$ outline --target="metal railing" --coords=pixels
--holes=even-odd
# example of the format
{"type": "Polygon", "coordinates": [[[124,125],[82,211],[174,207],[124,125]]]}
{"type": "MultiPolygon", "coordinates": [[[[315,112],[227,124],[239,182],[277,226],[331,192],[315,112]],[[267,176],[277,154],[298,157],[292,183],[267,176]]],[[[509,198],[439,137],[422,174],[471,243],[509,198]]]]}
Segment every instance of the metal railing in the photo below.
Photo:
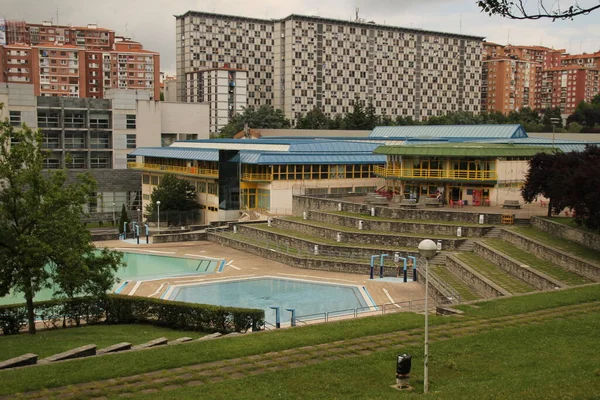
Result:
{"type": "Polygon", "coordinates": [[[473,180],[477,181],[490,180],[497,180],[497,173],[494,171],[478,170],[480,171],[471,170],[439,169],[425,169],[407,168],[385,167],[374,166],[374,173],[379,176],[388,178],[389,177],[412,179],[436,179],[459,180],[473,180]]]}
{"type": "Polygon", "coordinates": [[[170,172],[174,173],[190,175],[199,176],[218,177],[218,169],[210,169],[194,167],[173,166],[169,165],[153,164],[133,162],[128,162],[128,169],[138,169],[156,171],[170,172]]]}
{"type": "Polygon", "coordinates": [[[242,181],[258,181],[262,182],[269,181],[269,182],[273,180],[273,174],[271,173],[243,173],[241,177],[242,181]]]}

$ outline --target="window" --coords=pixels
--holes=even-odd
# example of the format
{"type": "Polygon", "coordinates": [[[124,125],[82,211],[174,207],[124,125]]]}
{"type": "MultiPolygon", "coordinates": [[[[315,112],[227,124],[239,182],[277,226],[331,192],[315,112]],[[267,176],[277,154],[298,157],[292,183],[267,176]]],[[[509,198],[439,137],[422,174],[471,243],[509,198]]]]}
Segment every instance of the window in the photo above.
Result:
{"type": "Polygon", "coordinates": [[[96,116],[90,116],[90,128],[95,129],[109,129],[110,127],[109,116],[107,115],[100,115],[96,116]]]}
{"type": "Polygon", "coordinates": [[[111,166],[111,153],[96,152],[92,152],[90,159],[90,168],[95,169],[109,169],[111,166]]]}
{"type": "Polygon", "coordinates": [[[75,148],[77,149],[86,148],[85,141],[85,132],[65,132],[64,148],[69,149],[75,148]]]}
{"type": "Polygon", "coordinates": [[[64,117],[64,128],[85,128],[85,114],[82,112],[65,112],[64,117]]]}
{"type": "Polygon", "coordinates": [[[54,158],[51,154],[49,157],[44,159],[43,166],[44,169],[59,169],[60,167],[60,159],[58,158],[54,158]]]}
{"type": "Polygon", "coordinates": [[[10,111],[9,114],[9,120],[11,125],[14,126],[20,126],[22,121],[21,118],[21,112],[19,111],[10,111]]]}
{"type": "Polygon", "coordinates": [[[85,154],[79,153],[67,153],[66,156],[66,160],[65,164],[68,169],[82,169],[86,168],[86,158],[85,154]]]}
{"type": "Polygon", "coordinates": [[[38,111],[38,128],[59,128],[59,113],[55,111],[38,111]]]}
{"type": "Polygon", "coordinates": [[[136,147],[136,135],[134,134],[127,134],[126,137],[126,147],[129,149],[135,149],[136,147]]]}
{"type": "Polygon", "coordinates": [[[135,163],[137,161],[137,157],[134,155],[128,154],[127,157],[127,163],[135,163]]]}
{"type": "Polygon", "coordinates": [[[155,185],[155,186],[159,184],[159,181],[158,176],[151,176],[151,185],[155,185]]]}
{"type": "Polygon", "coordinates": [[[126,117],[126,129],[136,129],[136,115],[134,114],[127,114],[126,117]]]}
{"type": "Polygon", "coordinates": [[[58,148],[60,147],[59,132],[52,132],[48,133],[44,133],[43,136],[43,140],[42,147],[48,149],[53,149],[58,148]]]}
{"type": "Polygon", "coordinates": [[[150,176],[148,175],[143,175],[142,178],[142,183],[147,185],[148,183],[149,185],[150,180],[150,176]]]}
{"type": "Polygon", "coordinates": [[[105,133],[93,132],[91,133],[90,134],[90,148],[97,149],[107,149],[111,148],[110,139],[110,133],[105,133]]]}

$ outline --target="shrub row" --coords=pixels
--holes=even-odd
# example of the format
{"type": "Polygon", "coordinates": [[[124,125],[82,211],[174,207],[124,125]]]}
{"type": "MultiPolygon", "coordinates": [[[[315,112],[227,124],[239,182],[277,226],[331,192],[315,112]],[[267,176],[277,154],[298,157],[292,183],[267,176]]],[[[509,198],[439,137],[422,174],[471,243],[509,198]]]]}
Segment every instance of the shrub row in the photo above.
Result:
{"type": "MultiPolygon", "coordinates": [[[[144,323],[181,330],[228,333],[229,332],[244,332],[250,329],[256,330],[264,325],[264,311],[262,310],[177,302],[141,297],[117,295],[110,294],[103,298],[97,298],[85,297],[73,299],[59,299],[34,303],[36,319],[44,324],[48,328],[57,328],[75,324],[79,325],[83,321],[88,324],[106,323],[110,324],[133,323],[144,323]]],[[[25,304],[0,306],[0,328],[4,335],[19,333],[27,324],[27,310],[25,304]]]]}

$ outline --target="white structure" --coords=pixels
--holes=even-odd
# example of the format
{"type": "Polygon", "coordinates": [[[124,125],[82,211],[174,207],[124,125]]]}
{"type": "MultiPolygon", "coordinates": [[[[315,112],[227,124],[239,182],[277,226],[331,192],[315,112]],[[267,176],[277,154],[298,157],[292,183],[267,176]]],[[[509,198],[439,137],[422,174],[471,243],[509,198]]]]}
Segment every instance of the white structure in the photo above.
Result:
{"type": "Polygon", "coordinates": [[[247,106],[247,71],[228,68],[211,68],[186,73],[186,92],[185,101],[189,103],[207,103],[209,108],[209,121],[210,125],[209,130],[211,136],[216,136],[235,114],[243,112],[243,108],[247,106]]]}
{"type": "MultiPolygon", "coordinates": [[[[311,16],[291,15],[282,19],[260,19],[191,11],[176,17],[176,39],[177,77],[186,77],[188,73],[204,68],[228,67],[248,71],[248,106],[273,105],[294,121],[317,105],[329,116],[350,111],[351,103],[355,97],[366,102],[372,101],[377,114],[409,116],[417,120],[454,111],[479,112],[482,65],[482,38],[473,36],[380,25],[362,20],[346,21],[311,16]]],[[[187,83],[182,80],[178,84],[178,100],[183,101],[186,96],[187,83]]]]}

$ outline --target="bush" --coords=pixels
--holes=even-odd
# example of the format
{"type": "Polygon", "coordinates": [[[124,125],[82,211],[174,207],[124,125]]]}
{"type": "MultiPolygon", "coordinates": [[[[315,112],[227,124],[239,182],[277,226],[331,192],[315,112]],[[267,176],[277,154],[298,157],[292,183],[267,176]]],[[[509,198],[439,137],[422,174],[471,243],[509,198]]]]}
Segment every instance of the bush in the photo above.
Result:
{"type": "MultiPolygon", "coordinates": [[[[88,324],[101,323],[115,324],[134,323],[145,323],[179,330],[229,333],[246,331],[250,329],[257,329],[264,324],[264,310],[237,308],[169,301],[149,298],[118,295],[108,295],[103,298],[97,298],[85,297],[73,299],[59,299],[34,303],[36,319],[41,320],[47,328],[57,328],[75,324],[79,326],[82,320],[88,324]]],[[[14,304],[0,307],[0,327],[4,335],[19,333],[27,324],[27,311],[25,304],[14,304]]]]}

